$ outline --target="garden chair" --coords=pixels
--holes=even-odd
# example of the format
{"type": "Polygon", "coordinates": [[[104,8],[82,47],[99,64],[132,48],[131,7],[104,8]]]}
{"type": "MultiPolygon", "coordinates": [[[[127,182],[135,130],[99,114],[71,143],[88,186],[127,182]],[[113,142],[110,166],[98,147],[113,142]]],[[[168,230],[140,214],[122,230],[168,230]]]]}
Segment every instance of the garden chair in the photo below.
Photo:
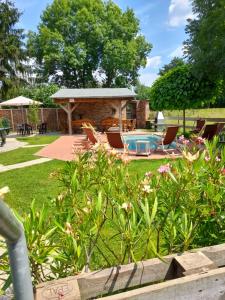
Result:
{"type": "Polygon", "coordinates": [[[216,135],[218,135],[223,131],[225,124],[225,123],[216,123],[217,125],[217,130],[216,135]]]}
{"type": "Polygon", "coordinates": [[[47,133],[47,123],[40,123],[42,124],[38,125],[38,127],[37,127],[39,131],[39,134],[42,134],[47,133]]]}
{"type": "Polygon", "coordinates": [[[216,124],[209,124],[205,125],[203,132],[201,136],[202,138],[207,140],[210,141],[217,135],[218,129],[218,123],[214,123],[216,124]]]}
{"type": "Polygon", "coordinates": [[[88,140],[94,145],[94,144],[98,143],[98,139],[96,137],[94,133],[94,128],[88,127],[82,127],[83,130],[86,135],[88,140]]]}
{"type": "Polygon", "coordinates": [[[119,132],[106,132],[108,142],[110,146],[111,147],[118,150],[123,150],[125,149],[123,139],[122,141],[121,133],[119,132]]]}
{"type": "Polygon", "coordinates": [[[155,143],[154,143],[156,147],[155,151],[157,151],[160,147],[163,151],[167,152],[166,149],[167,149],[168,150],[169,148],[175,140],[176,138],[177,133],[179,129],[179,126],[169,126],[168,128],[167,126],[166,132],[164,136],[161,140],[155,143]],[[165,145],[166,147],[165,149],[165,145]]]}
{"type": "Polygon", "coordinates": [[[206,121],[203,119],[197,119],[196,124],[196,126],[194,130],[190,131],[190,133],[192,133],[196,134],[200,133],[204,126],[206,121]]]}

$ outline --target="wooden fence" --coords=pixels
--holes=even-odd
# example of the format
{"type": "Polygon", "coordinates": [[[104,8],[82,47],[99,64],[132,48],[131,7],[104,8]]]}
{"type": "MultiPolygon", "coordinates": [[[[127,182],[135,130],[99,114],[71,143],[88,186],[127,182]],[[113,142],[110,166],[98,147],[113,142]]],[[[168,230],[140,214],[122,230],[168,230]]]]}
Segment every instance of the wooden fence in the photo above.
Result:
{"type": "Polygon", "coordinates": [[[106,295],[105,300],[123,300],[127,299],[136,300],[146,300],[150,299],[159,300],[171,299],[175,300],[196,299],[211,299],[218,300],[225,299],[225,244],[202,248],[179,255],[176,254],[165,257],[161,260],[156,258],[136,263],[114,267],[89,273],[49,282],[38,285],[36,291],[36,300],[58,299],[71,300],[76,300],[95,299],[106,295]]]}
{"type": "MultiPolygon", "coordinates": [[[[62,109],[56,108],[39,108],[39,121],[40,123],[47,122],[48,130],[53,131],[66,131],[67,125],[67,117],[65,113],[62,109]]],[[[0,109],[0,118],[6,117],[10,122],[10,125],[13,131],[17,131],[17,126],[25,122],[28,123],[28,110],[24,108],[22,112],[22,109],[0,109]]]]}

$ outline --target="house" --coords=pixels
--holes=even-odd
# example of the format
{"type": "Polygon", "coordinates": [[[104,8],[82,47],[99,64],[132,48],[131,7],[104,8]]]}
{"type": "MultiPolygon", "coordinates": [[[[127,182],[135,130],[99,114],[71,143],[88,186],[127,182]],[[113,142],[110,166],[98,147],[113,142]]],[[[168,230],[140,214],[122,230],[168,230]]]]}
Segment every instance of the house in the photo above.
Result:
{"type": "Polygon", "coordinates": [[[94,121],[98,129],[100,125],[101,120],[110,117],[118,118],[120,130],[122,130],[122,120],[127,119],[136,119],[137,128],[144,128],[149,112],[149,108],[148,101],[142,100],[136,100],[136,94],[128,88],[95,88],[73,89],[63,88],[65,89],[61,89],[51,96],[54,102],[60,106],[64,110],[67,115],[68,128],[69,134],[73,134],[73,120],[86,119],[90,119],[94,121]]]}

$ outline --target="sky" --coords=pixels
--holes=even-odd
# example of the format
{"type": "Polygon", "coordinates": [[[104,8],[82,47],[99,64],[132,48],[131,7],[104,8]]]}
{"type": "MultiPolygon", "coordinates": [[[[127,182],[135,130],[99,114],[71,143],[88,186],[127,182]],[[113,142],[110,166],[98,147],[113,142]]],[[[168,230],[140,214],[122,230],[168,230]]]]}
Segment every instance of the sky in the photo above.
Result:
{"type": "MultiPolygon", "coordinates": [[[[113,0],[124,10],[128,7],[133,9],[140,22],[140,31],[153,46],[152,50],[147,59],[147,64],[145,68],[140,70],[140,82],[146,85],[150,86],[158,76],[157,73],[162,66],[170,62],[173,57],[176,56],[181,57],[183,53],[182,50],[182,43],[187,37],[185,34],[185,26],[187,23],[187,18],[191,18],[193,17],[190,0],[113,0]]],[[[27,30],[31,30],[35,31],[40,21],[40,16],[42,12],[48,4],[51,4],[52,0],[14,0],[16,6],[23,14],[21,17],[19,26],[27,30]]]]}

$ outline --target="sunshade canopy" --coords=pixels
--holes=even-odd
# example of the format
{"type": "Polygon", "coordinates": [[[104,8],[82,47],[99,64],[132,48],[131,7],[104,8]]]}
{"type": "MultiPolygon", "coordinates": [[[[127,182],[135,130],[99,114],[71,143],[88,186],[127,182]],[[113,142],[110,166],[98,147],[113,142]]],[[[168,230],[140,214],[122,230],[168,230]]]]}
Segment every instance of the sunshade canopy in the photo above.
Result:
{"type": "Polygon", "coordinates": [[[18,97],[2,102],[0,102],[0,106],[24,106],[35,105],[33,104],[37,105],[41,105],[42,104],[41,102],[30,99],[23,96],[18,96],[18,97]]]}

